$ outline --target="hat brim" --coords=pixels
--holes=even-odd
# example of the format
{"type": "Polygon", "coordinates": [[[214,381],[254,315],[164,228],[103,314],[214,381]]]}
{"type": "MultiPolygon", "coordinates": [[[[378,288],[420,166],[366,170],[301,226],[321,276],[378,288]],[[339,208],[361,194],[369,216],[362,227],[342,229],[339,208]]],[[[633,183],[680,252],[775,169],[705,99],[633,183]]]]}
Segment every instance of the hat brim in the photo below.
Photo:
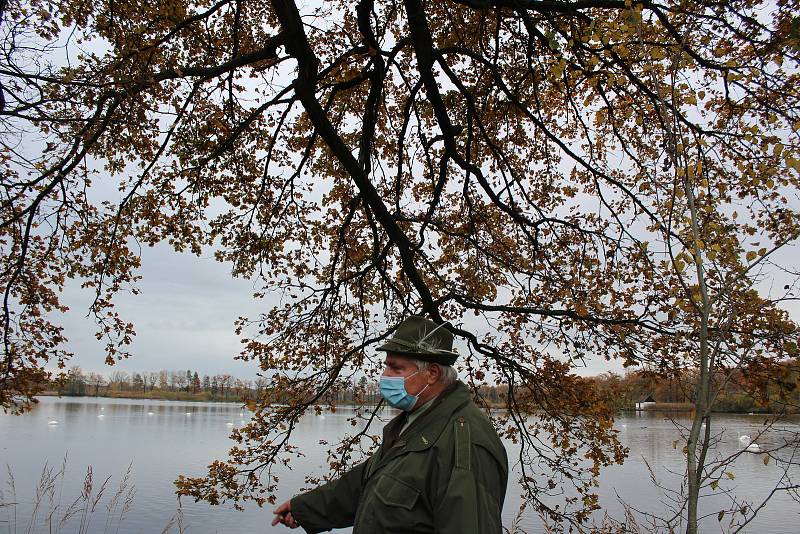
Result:
{"type": "Polygon", "coordinates": [[[449,366],[454,364],[459,355],[453,351],[446,351],[442,350],[435,353],[429,352],[410,351],[408,348],[396,343],[390,341],[374,349],[376,350],[410,358],[449,366]]]}

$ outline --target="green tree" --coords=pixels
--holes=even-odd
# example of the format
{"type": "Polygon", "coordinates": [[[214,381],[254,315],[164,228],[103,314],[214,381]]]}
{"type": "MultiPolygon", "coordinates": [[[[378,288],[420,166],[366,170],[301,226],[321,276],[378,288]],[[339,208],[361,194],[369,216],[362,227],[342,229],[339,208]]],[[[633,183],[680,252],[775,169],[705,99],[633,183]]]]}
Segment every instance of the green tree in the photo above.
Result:
{"type": "Polygon", "coordinates": [[[131,382],[132,390],[136,391],[146,392],[146,385],[141,374],[137,372],[138,373],[134,373],[131,382]]]}
{"type": "Polygon", "coordinates": [[[219,385],[218,378],[215,374],[215,376],[211,377],[211,390],[212,394],[216,395],[219,385]]]}
{"type": "Polygon", "coordinates": [[[72,366],[69,370],[66,376],[64,393],[67,395],[76,396],[82,396],[86,394],[87,388],[86,376],[84,374],[82,370],[79,366],[72,366]]]}
{"type": "Polygon", "coordinates": [[[192,376],[190,384],[191,384],[191,389],[193,393],[197,393],[200,389],[201,388],[201,384],[199,376],[197,372],[195,371],[192,376]]]}

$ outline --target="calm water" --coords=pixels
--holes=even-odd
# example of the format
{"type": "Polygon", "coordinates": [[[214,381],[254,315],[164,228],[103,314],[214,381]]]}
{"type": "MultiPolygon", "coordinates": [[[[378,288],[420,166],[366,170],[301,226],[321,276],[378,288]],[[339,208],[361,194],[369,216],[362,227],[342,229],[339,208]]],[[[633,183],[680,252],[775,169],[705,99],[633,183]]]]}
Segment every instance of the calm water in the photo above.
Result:
{"type": "MultiPolygon", "coordinates": [[[[92,467],[95,482],[110,476],[109,488],[116,489],[128,465],[132,463],[135,494],[132,509],[123,522],[113,521],[110,532],[131,533],[160,533],[176,512],[177,504],[172,483],[178,474],[201,475],[210,460],[224,457],[231,444],[227,437],[232,426],[241,426],[248,418],[247,412],[231,404],[87,398],[62,399],[46,397],[33,412],[20,417],[0,414],[0,467],[7,463],[13,472],[16,489],[16,532],[11,508],[0,509],[0,534],[27,531],[36,482],[45,464],[60,466],[65,454],[68,458],[65,482],[59,492],[63,508],[79,495],[88,466],[92,467]]],[[[630,457],[624,465],[606,469],[601,476],[601,503],[611,515],[620,516],[622,500],[642,510],[660,512],[662,495],[651,485],[646,459],[660,482],[676,490],[683,459],[680,449],[672,449],[677,430],[661,413],[623,415],[616,421],[622,442],[630,448],[630,457]]],[[[306,417],[297,430],[297,440],[307,454],[302,464],[297,464],[294,471],[282,473],[279,499],[289,498],[303,483],[304,474],[322,472],[326,454],[319,442],[352,431],[344,409],[336,413],[306,417]]],[[[269,527],[270,511],[250,504],[244,513],[224,506],[213,507],[182,500],[183,526],[187,533],[258,533],[291,532],[283,527],[269,527]]],[[[747,454],[736,461],[734,480],[727,480],[718,488],[733,491],[738,498],[757,502],[770,491],[780,472],[774,461],[765,466],[761,455],[747,454]]],[[[800,506],[784,494],[778,494],[745,531],[757,533],[799,533],[800,506]]],[[[727,455],[741,446],[736,433],[754,434],[763,420],[760,416],[718,416],[714,427],[725,429],[718,451],[727,455]]],[[[722,497],[705,498],[702,511],[710,516],[704,524],[704,532],[720,532],[716,514],[724,501],[722,497]]],[[[512,481],[504,510],[504,524],[509,527],[521,503],[512,481]]],[[[88,532],[104,532],[108,497],[99,503],[88,532]]],[[[545,530],[535,515],[527,515],[520,525],[525,532],[539,533],[545,530]]],[[[7,472],[0,470],[0,485],[9,501],[7,472]]],[[[60,529],[66,533],[79,531],[77,518],[60,529]]],[[[516,448],[509,444],[509,457],[514,461],[516,448]]]]}

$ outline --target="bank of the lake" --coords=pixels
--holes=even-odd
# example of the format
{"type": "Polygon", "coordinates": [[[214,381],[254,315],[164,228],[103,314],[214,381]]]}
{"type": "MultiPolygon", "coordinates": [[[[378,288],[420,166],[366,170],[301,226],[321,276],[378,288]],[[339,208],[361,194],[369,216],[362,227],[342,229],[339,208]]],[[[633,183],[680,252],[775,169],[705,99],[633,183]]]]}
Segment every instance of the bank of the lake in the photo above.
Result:
{"type": "Polygon", "coordinates": [[[165,391],[157,390],[145,392],[127,391],[104,391],[103,393],[95,395],[77,395],[69,394],[55,390],[47,390],[39,393],[36,397],[55,397],[67,399],[72,398],[99,398],[141,400],[163,400],[189,402],[208,402],[233,403],[241,405],[247,402],[247,398],[243,398],[235,396],[226,396],[216,395],[204,392],[196,393],[181,391],[165,391]]]}
{"type": "MultiPolygon", "coordinates": [[[[63,507],[80,493],[88,465],[92,467],[94,479],[100,482],[110,475],[109,488],[115,489],[128,465],[132,463],[135,492],[132,508],[120,525],[120,533],[159,533],[176,512],[177,502],[172,483],[179,474],[201,475],[212,459],[224,458],[232,443],[227,437],[232,429],[248,422],[248,411],[233,403],[214,403],[84,397],[44,397],[32,412],[22,416],[0,415],[0,457],[15,473],[18,527],[16,532],[25,532],[24,519],[30,516],[35,484],[45,464],[60,466],[65,454],[68,458],[61,499],[63,507]]],[[[683,458],[680,448],[673,448],[675,429],[669,417],[685,418],[686,414],[622,413],[616,423],[621,441],[632,451],[625,465],[608,468],[601,474],[600,503],[609,514],[619,517],[623,510],[618,498],[638,508],[653,511],[661,510],[660,494],[650,483],[645,461],[656,469],[660,482],[676,488],[683,458]]],[[[272,473],[280,478],[278,499],[288,498],[305,485],[304,476],[323,473],[326,461],[325,448],[319,442],[353,431],[347,420],[352,410],[343,406],[337,412],[306,416],[296,430],[296,443],[306,455],[294,464],[294,470],[278,468],[272,473]]],[[[250,505],[241,513],[227,506],[215,507],[183,500],[183,527],[188,534],[209,533],[290,532],[268,526],[269,510],[250,505]]],[[[720,489],[734,491],[742,499],[758,500],[771,489],[770,484],[780,471],[773,461],[766,466],[758,454],[744,455],[732,469],[736,479],[722,481],[720,489]]],[[[784,495],[779,495],[766,507],[746,532],[786,534],[796,531],[799,507],[784,495]]],[[[736,434],[757,432],[764,418],[745,415],[721,415],[714,418],[715,429],[724,430],[719,447],[720,454],[727,454],[741,446],[736,434]]],[[[521,503],[512,475],[503,515],[505,526],[510,526],[521,503]]],[[[708,491],[702,505],[708,516],[706,531],[720,529],[715,517],[721,497],[708,491]]],[[[519,524],[522,532],[544,533],[539,517],[528,515],[519,524]]],[[[102,500],[94,523],[102,533],[106,519],[102,500]]],[[[518,473],[516,445],[507,443],[514,473],[518,473]]],[[[8,478],[4,472],[0,473],[0,487],[7,490],[8,478]]],[[[0,522],[8,520],[9,507],[0,511],[0,522]]],[[[78,532],[69,525],[61,532],[78,532]]],[[[795,421],[787,423],[800,429],[795,421]]],[[[387,410],[385,420],[393,414],[387,410]]]]}
{"type": "MultiPolygon", "coordinates": [[[[85,397],[138,400],[162,400],[192,402],[211,402],[230,403],[244,406],[251,401],[247,398],[215,395],[207,392],[166,391],[154,390],[146,392],[124,391],[113,391],[107,390],[97,395],[71,395],[55,390],[47,390],[39,393],[39,397],[80,398],[85,397]]],[[[657,402],[644,408],[638,409],[632,406],[627,406],[619,409],[620,414],[643,411],[664,412],[694,412],[694,404],[687,402],[657,402]]],[[[712,410],[712,413],[775,415],[766,408],[762,407],[750,411],[728,410],[712,410]]],[[[357,404],[351,400],[341,400],[336,402],[336,406],[351,407],[357,404]]],[[[488,405],[493,409],[502,410],[507,406],[502,402],[489,402],[488,405]]],[[[368,403],[364,406],[374,406],[377,405],[368,403]]]]}

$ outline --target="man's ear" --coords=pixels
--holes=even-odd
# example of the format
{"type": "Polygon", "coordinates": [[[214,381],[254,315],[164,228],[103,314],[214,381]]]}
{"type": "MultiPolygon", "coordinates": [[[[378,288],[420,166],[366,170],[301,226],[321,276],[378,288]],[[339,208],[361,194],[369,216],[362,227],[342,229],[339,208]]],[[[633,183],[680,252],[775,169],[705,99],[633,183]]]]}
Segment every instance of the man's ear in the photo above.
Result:
{"type": "Polygon", "coordinates": [[[430,363],[428,367],[428,373],[429,375],[428,380],[428,384],[433,384],[439,381],[442,375],[442,369],[440,365],[435,363],[430,363]]]}

